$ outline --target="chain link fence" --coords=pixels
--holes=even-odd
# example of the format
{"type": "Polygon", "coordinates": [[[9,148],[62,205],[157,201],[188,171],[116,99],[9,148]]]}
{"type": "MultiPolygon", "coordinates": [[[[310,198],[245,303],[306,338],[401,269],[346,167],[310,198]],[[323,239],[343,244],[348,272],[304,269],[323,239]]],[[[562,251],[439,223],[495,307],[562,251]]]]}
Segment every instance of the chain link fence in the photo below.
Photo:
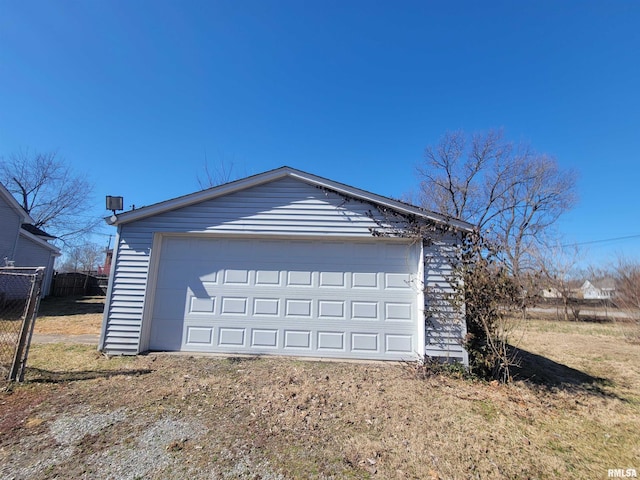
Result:
{"type": "Polygon", "coordinates": [[[39,304],[44,268],[8,268],[0,268],[0,380],[13,380],[22,381],[30,343],[39,304]]]}

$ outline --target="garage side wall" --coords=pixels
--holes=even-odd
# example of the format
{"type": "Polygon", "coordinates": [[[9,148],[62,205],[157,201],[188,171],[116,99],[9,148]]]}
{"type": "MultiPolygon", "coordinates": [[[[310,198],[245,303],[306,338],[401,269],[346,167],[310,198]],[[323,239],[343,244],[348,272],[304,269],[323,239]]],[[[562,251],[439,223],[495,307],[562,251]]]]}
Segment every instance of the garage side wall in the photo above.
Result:
{"type": "Polygon", "coordinates": [[[378,214],[373,205],[351,199],[292,178],[286,178],[221,197],[121,225],[109,292],[106,301],[104,323],[100,347],[107,354],[138,354],[141,350],[141,335],[154,235],[158,233],[173,233],[224,234],[262,236],[315,236],[372,238],[372,230],[379,231],[388,220],[378,214]],[[378,215],[374,222],[371,215],[378,215]]]}
{"type": "Polygon", "coordinates": [[[110,285],[106,298],[102,332],[100,342],[101,350],[109,354],[128,354],[133,355],[139,353],[139,344],[145,295],[148,276],[148,270],[153,234],[141,233],[127,226],[122,226],[119,230],[115,252],[115,258],[111,272],[110,285]]]}
{"type": "Polygon", "coordinates": [[[462,344],[466,331],[463,307],[454,305],[452,301],[453,287],[458,280],[454,271],[454,264],[456,251],[453,245],[455,239],[449,236],[424,247],[425,297],[425,351],[426,355],[446,360],[456,360],[468,365],[468,355],[462,344]]]}

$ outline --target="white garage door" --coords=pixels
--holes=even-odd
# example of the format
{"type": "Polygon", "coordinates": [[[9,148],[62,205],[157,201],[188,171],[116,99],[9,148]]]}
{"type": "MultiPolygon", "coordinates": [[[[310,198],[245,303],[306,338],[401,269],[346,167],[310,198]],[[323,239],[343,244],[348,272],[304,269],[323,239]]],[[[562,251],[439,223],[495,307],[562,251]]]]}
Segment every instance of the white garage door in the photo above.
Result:
{"type": "Polygon", "coordinates": [[[414,356],[417,350],[418,320],[418,287],[415,283],[419,254],[416,246],[380,240],[367,242],[269,239],[216,238],[165,236],[162,241],[154,299],[149,345],[150,350],[243,353],[268,353],[325,357],[383,359],[406,359],[414,356]]]}

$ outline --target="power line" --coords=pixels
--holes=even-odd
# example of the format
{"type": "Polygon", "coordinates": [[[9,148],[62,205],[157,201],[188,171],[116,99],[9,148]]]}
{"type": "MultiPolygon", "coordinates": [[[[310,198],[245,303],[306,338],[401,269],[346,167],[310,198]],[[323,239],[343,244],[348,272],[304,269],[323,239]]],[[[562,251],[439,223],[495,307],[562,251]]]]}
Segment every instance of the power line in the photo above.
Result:
{"type": "Polygon", "coordinates": [[[633,235],[604,239],[588,241],[584,242],[574,243],[562,245],[562,247],[578,246],[590,244],[602,243],[620,240],[623,240],[635,238],[640,238],[640,234],[633,235]]]}

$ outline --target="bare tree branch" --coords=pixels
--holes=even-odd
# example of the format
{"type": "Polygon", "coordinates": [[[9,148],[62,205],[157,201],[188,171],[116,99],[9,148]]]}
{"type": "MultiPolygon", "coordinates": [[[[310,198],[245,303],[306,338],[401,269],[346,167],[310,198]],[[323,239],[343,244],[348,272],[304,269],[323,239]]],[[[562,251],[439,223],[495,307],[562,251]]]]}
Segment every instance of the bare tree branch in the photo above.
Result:
{"type": "Polygon", "coordinates": [[[75,245],[71,245],[67,252],[65,260],[58,269],[63,272],[86,272],[90,273],[96,271],[99,265],[104,261],[105,249],[97,244],[88,242],[75,245]]]}
{"type": "Polygon", "coordinates": [[[32,152],[23,150],[0,159],[0,180],[16,198],[28,214],[33,218],[35,226],[46,230],[64,242],[81,234],[89,233],[101,222],[100,218],[86,215],[91,208],[93,187],[84,175],[74,173],[65,161],[55,151],[47,152],[32,152]]]}
{"type": "Polygon", "coordinates": [[[560,216],[574,205],[576,200],[575,191],[576,173],[569,171],[562,171],[553,157],[537,154],[529,145],[517,145],[504,139],[501,131],[492,130],[484,134],[467,135],[462,132],[447,132],[437,145],[427,147],[425,151],[425,163],[417,168],[421,190],[421,204],[427,208],[474,223],[502,252],[503,258],[512,275],[517,276],[535,266],[531,254],[536,245],[542,244],[554,235],[552,227],[560,216]]]}
{"type": "Polygon", "coordinates": [[[205,189],[224,184],[238,178],[237,173],[233,171],[236,170],[234,161],[222,157],[211,167],[206,153],[205,151],[205,159],[203,167],[203,175],[197,174],[197,180],[201,189],[205,189]]]}
{"type": "Polygon", "coordinates": [[[632,313],[631,317],[640,322],[640,262],[636,261],[635,262],[625,258],[619,257],[614,268],[614,276],[616,283],[615,303],[627,311],[632,313]]]}

